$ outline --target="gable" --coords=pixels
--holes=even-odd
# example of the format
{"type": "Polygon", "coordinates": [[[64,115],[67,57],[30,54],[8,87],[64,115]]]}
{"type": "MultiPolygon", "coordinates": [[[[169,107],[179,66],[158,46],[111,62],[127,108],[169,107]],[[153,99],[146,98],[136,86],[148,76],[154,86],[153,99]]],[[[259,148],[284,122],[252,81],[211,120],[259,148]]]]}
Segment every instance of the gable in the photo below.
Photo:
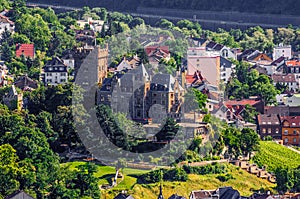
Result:
{"type": "Polygon", "coordinates": [[[261,54],[260,54],[253,59],[255,61],[268,61],[272,62],[273,60],[265,54],[263,53],[261,54]]]}

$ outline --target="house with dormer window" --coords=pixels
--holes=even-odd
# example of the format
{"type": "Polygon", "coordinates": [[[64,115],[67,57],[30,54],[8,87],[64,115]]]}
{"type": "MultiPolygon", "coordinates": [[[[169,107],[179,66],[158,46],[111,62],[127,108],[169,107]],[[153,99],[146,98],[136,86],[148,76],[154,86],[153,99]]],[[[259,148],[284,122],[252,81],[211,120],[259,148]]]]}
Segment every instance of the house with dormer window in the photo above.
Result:
{"type": "Polygon", "coordinates": [[[282,129],[282,138],[285,145],[293,145],[298,146],[300,143],[300,117],[298,116],[283,116],[281,117],[282,129]]]}
{"type": "Polygon", "coordinates": [[[48,61],[46,65],[44,66],[43,71],[43,76],[42,78],[46,86],[47,85],[54,85],[63,84],[67,82],[68,80],[68,72],[67,67],[61,59],[57,57],[55,57],[51,59],[53,60],[48,61]]]}
{"type": "Polygon", "coordinates": [[[14,32],[15,26],[14,22],[13,22],[7,17],[1,14],[0,15],[0,37],[1,39],[2,35],[6,30],[12,33],[14,32]]]}

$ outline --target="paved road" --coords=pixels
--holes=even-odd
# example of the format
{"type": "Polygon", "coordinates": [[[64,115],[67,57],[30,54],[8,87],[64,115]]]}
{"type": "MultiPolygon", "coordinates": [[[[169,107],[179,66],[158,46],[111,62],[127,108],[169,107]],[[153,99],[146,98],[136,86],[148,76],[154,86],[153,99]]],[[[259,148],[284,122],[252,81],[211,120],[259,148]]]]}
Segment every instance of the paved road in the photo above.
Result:
{"type": "Polygon", "coordinates": [[[76,10],[81,10],[80,8],[65,6],[55,5],[49,4],[33,3],[27,2],[26,5],[30,7],[38,7],[47,8],[49,7],[55,9],[60,9],[73,11],[76,10]]]}
{"type": "MultiPolygon", "coordinates": [[[[184,19],[188,19],[192,21],[196,21],[200,23],[205,23],[218,24],[226,26],[231,26],[235,27],[240,26],[248,26],[246,27],[260,26],[264,28],[275,28],[282,27],[282,25],[278,25],[261,23],[248,23],[244,22],[228,21],[211,20],[207,19],[198,19],[192,18],[178,17],[163,15],[146,14],[140,13],[129,13],[132,15],[136,17],[140,17],[146,19],[160,19],[164,18],[170,20],[174,20],[176,21],[184,19]]],[[[81,10],[81,8],[72,7],[68,6],[55,5],[49,4],[34,3],[26,2],[27,6],[34,7],[50,7],[54,9],[60,9],[72,11],[73,10],[81,10]]]]}
{"type": "Polygon", "coordinates": [[[206,23],[219,24],[233,26],[240,26],[240,25],[252,27],[257,26],[259,26],[263,28],[274,28],[283,27],[280,25],[267,24],[259,23],[249,23],[241,22],[223,21],[216,20],[198,19],[191,18],[177,17],[168,16],[158,15],[154,15],[135,13],[130,13],[132,16],[144,18],[151,18],[162,19],[162,18],[170,20],[174,20],[179,21],[177,20],[187,19],[192,21],[196,21],[200,23],[206,23]]]}

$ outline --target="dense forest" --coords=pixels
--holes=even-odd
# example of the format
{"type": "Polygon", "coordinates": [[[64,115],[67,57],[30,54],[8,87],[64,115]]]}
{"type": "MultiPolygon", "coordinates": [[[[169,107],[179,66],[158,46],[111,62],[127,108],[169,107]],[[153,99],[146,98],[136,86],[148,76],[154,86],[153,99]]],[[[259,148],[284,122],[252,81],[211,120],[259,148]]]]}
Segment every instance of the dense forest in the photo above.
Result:
{"type": "Polygon", "coordinates": [[[215,0],[162,0],[144,0],[140,1],[136,0],[112,0],[108,1],[86,0],[82,1],[72,0],[30,0],[30,2],[43,3],[47,3],[77,7],[89,6],[90,7],[105,7],[108,9],[112,9],[120,11],[132,11],[136,10],[140,6],[146,7],[165,8],[174,8],[199,10],[220,11],[233,11],[244,12],[261,13],[278,14],[297,15],[300,5],[293,0],[263,0],[241,1],[225,0],[221,1],[215,0]]]}

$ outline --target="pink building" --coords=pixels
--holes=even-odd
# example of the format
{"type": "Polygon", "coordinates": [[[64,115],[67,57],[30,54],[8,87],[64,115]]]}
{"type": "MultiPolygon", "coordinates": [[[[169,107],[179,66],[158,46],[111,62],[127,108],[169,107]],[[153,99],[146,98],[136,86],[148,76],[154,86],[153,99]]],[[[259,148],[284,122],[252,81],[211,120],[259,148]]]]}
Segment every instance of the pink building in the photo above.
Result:
{"type": "Polygon", "coordinates": [[[221,73],[220,69],[221,67],[220,55],[219,53],[211,52],[207,52],[205,48],[206,47],[192,47],[188,49],[187,58],[188,62],[188,66],[187,75],[194,75],[194,74],[197,70],[201,72],[201,73],[206,79],[209,83],[215,85],[215,86],[219,86],[221,78],[220,79],[221,73]]]}

